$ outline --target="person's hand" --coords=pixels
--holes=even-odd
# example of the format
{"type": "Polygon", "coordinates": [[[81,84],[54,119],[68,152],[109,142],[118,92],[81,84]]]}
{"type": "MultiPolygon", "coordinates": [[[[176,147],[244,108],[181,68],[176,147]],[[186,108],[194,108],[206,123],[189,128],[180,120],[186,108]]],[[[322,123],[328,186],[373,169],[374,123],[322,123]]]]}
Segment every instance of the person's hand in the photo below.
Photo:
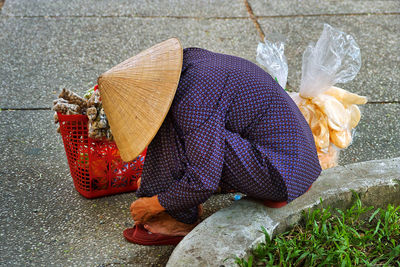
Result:
{"type": "Polygon", "coordinates": [[[158,200],[158,196],[156,195],[152,197],[146,197],[140,198],[135,201],[131,204],[130,209],[132,216],[132,217],[136,224],[140,223],[143,224],[151,218],[165,210],[160,204],[158,200]]]}
{"type": "Polygon", "coordinates": [[[137,183],[137,191],[140,187],[141,183],[141,178],[142,177],[138,178],[137,183]]]}

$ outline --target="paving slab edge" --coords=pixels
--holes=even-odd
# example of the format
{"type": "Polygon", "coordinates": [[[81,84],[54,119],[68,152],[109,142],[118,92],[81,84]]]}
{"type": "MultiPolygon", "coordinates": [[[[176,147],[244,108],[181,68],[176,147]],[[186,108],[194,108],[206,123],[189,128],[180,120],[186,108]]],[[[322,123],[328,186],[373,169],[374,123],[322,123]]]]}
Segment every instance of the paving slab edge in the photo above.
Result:
{"type": "Polygon", "coordinates": [[[336,208],[349,208],[353,202],[353,191],[358,193],[365,206],[385,207],[390,203],[400,205],[400,158],[376,160],[340,166],[323,171],[311,190],[288,205],[279,209],[270,209],[255,201],[247,200],[242,200],[235,202],[230,206],[217,212],[202,222],[178,244],[171,255],[166,266],[235,266],[234,256],[246,257],[250,251],[252,247],[264,241],[264,235],[260,230],[263,225],[271,236],[285,231],[300,221],[302,212],[317,207],[322,199],[324,204],[336,208]]]}

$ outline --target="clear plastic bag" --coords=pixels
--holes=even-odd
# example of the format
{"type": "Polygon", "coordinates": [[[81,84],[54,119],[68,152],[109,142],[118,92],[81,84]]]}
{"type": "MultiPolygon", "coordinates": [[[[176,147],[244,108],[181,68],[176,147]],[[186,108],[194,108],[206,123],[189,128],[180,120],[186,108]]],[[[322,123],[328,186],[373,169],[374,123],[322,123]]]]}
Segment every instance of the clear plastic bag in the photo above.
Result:
{"type": "Polygon", "coordinates": [[[329,24],[324,24],[324,29],[317,43],[309,45],[303,54],[302,69],[302,75],[300,87],[300,95],[305,98],[314,97],[327,90],[337,83],[345,83],[352,80],[356,76],[360,69],[361,65],[361,60],[360,49],[352,36],[333,28],[329,24]]]}
{"type": "Polygon", "coordinates": [[[288,67],[286,58],[284,54],[284,37],[278,34],[274,34],[269,37],[269,41],[266,37],[264,40],[265,43],[259,43],[257,49],[257,54],[256,58],[257,62],[266,68],[269,74],[275,79],[284,90],[286,86],[288,74],[288,67]]]}

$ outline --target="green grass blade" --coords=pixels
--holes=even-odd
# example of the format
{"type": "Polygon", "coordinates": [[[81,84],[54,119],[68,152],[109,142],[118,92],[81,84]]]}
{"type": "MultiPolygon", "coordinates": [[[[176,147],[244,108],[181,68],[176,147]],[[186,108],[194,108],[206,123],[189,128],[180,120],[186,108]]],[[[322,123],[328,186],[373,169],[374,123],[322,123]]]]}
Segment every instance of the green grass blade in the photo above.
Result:
{"type": "Polygon", "coordinates": [[[379,211],[380,212],[381,209],[379,208],[370,216],[369,221],[370,223],[379,211]]]}

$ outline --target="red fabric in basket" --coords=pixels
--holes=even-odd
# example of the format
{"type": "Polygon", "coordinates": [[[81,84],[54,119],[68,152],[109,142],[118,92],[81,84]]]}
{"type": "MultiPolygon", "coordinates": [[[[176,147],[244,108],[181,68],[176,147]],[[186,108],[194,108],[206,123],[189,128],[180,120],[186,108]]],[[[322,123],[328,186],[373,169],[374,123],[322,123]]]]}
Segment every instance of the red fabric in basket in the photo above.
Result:
{"type": "Polygon", "coordinates": [[[124,162],[120,157],[119,151],[115,143],[105,140],[96,140],[88,137],[88,119],[86,115],[65,115],[58,113],[58,117],[60,125],[61,134],[71,173],[76,190],[81,194],[87,198],[92,198],[125,192],[133,191],[137,189],[137,180],[141,175],[146,152],[145,149],[135,160],[128,162],[124,162]]]}

